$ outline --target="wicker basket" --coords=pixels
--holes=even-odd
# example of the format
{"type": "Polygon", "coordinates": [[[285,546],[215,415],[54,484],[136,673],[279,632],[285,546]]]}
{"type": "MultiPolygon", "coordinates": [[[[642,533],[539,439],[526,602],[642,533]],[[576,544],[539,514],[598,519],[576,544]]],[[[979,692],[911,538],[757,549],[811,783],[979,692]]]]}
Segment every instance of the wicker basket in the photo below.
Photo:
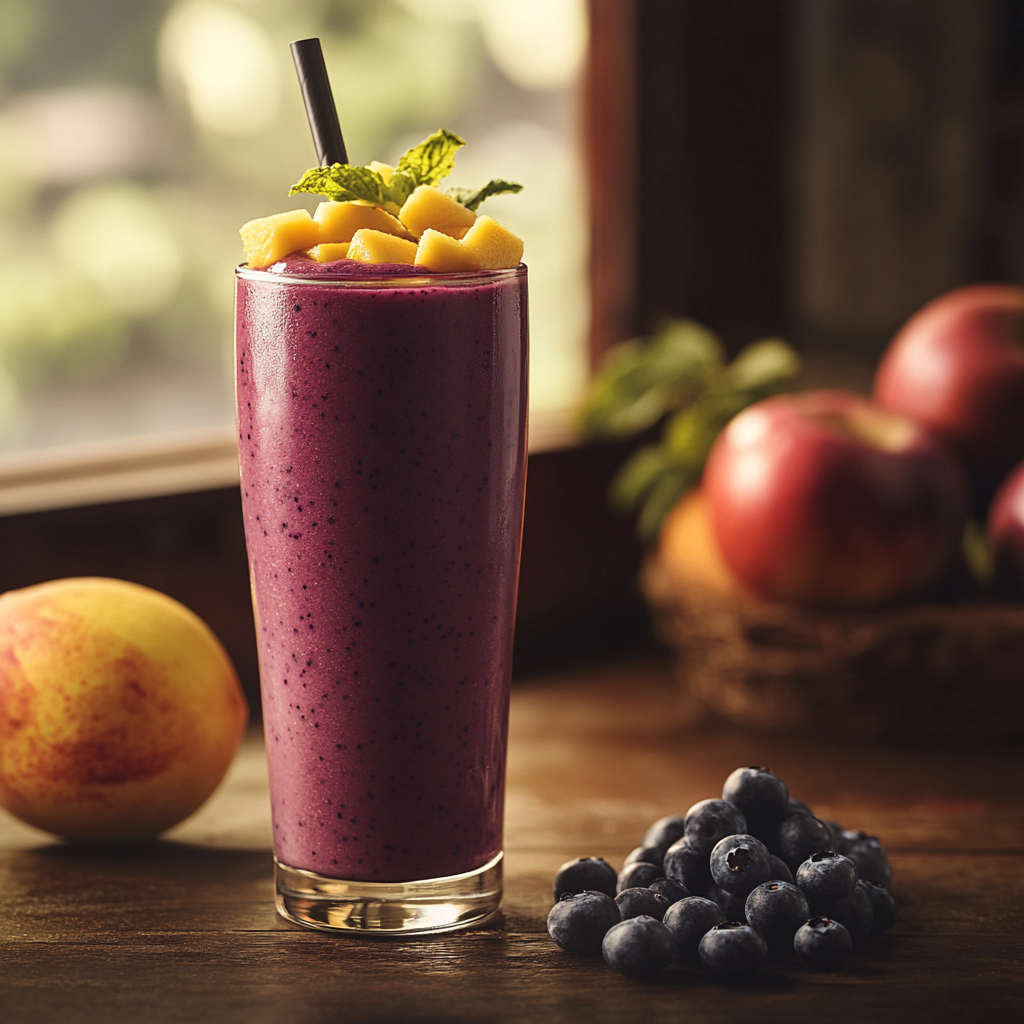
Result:
{"type": "Polygon", "coordinates": [[[682,519],[664,532],[661,547],[646,562],[641,580],[661,637],[675,651],[676,669],[691,720],[715,717],[766,730],[824,731],[864,737],[1018,737],[1024,735],[1024,606],[985,602],[915,605],[874,612],[821,612],[762,601],[740,591],[720,563],[699,498],[683,504],[672,516],[682,519]]]}

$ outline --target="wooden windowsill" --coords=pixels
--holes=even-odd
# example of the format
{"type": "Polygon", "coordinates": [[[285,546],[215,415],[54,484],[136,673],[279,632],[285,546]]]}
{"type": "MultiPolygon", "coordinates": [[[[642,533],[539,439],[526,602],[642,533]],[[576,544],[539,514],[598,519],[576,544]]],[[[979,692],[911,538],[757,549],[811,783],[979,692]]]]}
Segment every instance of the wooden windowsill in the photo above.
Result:
{"type": "MultiPolygon", "coordinates": [[[[239,483],[234,428],[227,424],[217,427],[61,447],[0,456],[0,516],[4,516],[233,487],[239,483]]],[[[534,453],[573,446],[578,441],[572,427],[572,407],[559,408],[531,414],[530,451],[534,453]]]]}

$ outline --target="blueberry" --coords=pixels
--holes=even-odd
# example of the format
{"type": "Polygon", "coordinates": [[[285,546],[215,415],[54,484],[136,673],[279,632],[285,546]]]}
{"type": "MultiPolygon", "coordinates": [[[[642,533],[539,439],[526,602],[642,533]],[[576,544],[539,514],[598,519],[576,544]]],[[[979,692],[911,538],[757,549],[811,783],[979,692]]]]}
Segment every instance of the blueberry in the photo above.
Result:
{"type": "Polygon", "coordinates": [[[711,975],[722,978],[740,978],[751,974],[758,969],[767,957],[767,948],[764,940],[751,926],[735,921],[727,921],[712,927],[701,939],[698,948],[701,964],[711,975]]]}
{"type": "Polygon", "coordinates": [[[671,906],[665,913],[663,923],[672,935],[674,946],[673,959],[682,962],[698,960],[698,949],[701,939],[712,927],[725,921],[725,915],[717,903],[701,897],[689,897],[671,906]]]}
{"type": "Polygon", "coordinates": [[[673,951],[673,941],[670,933],[660,921],[648,916],[638,916],[613,925],[604,936],[601,949],[605,962],[614,970],[629,977],[638,978],[649,978],[655,976],[671,962],[673,951]]]}
{"type": "Polygon", "coordinates": [[[710,850],[706,851],[693,843],[687,837],[672,845],[666,853],[664,863],[664,874],[669,878],[683,885],[692,893],[698,895],[704,894],[713,883],[709,861],[710,850]]]}
{"type": "Polygon", "coordinates": [[[715,846],[710,857],[710,866],[712,877],[717,885],[726,891],[738,896],[744,897],[757,886],[771,878],[771,857],[767,848],[753,836],[740,834],[726,837],[715,846]]]}
{"type": "Polygon", "coordinates": [[[828,916],[845,926],[853,939],[863,938],[871,932],[873,923],[873,904],[865,887],[867,883],[858,881],[851,893],[834,904],[828,912],[828,916]]]}
{"type": "Polygon", "coordinates": [[[799,888],[790,882],[779,880],[771,880],[758,886],[748,895],[745,905],[746,920],[762,935],[772,956],[783,956],[792,953],[794,936],[799,927],[807,921],[810,914],[807,899],[799,888]]]}
{"type": "Polygon", "coordinates": [[[841,835],[837,849],[854,862],[857,867],[859,878],[879,882],[887,888],[891,888],[892,871],[883,848],[877,838],[861,831],[844,831],[841,835]]]}
{"type": "Polygon", "coordinates": [[[786,814],[799,812],[808,814],[813,816],[813,812],[807,804],[790,796],[787,806],[786,814]]]}
{"type": "Polygon", "coordinates": [[[647,888],[642,887],[626,888],[616,896],[614,901],[619,909],[621,919],[625,920],[641,916],[648,916],[660,921],[667,910],[671,905],[667,898],[647,888]]]}
{"type": "Polygon", "coordinates": [[[659,866],[644,862],[638,861],[623,868],[618,876],[616,886],[616,893],[620,893],[626,889],[637,887],[647,887],[649,883],[664,875],[664,870],[659,866]]]}
{"type": "Polygon", "coordinates": [[[600,951],[603,938],[608,930],[622,919],[619,910],[614,900],[603,892],[584,892],[576,894],[566,894],[552,907],[547,919],[548,932],[557,945],[568,952],[580,955],[596,954],[600,951]]]}
{"type": "Polygon", "coordinates": [[[832,849],[832,838],[827,826],[821,820],[809,815],[797,812],[789,815],[781,821],[776,831],[772,852],[776,853],[789,867],[794,872],[812,854],[818,851],[832,849]]]}
{"type": "Polygon", "coordinates": [[[873,916],[871,934],[880,934],[890,928],[897,918],[897,903],[893,896],[882,883],[871,880],[860,879],[858,883],[858,888],[863,888],[872,904],[873,916]]]}
{"type": "Polygon", "coordinates": [[[737,769],[729,775],[723,787],[722,798],[740,809],[749,828],[773,827],[786,813],[789,796],[787,785],[768,769],[759,767],[745,767],[737,769]]]}
{"type": "Polygon", "coordinates": [[[691,896],[691,894],[685,886],[673,880],[666,877],[661,877],[651,882],[648,888],[653,891],[665,897],[671,905],[691,896]]]}
{"type": "Polygon", "coordinates": [[[553,898],[557,902],[563,894],[590,891],[601,892],[613,897],[616,892],[616,872],[603,858],[587,857],[568,861],[559,868],[554,881],[553,890],[553,898]]]}
{"type": "Polygon", "coordinates": [[[793,940],[794,950],[801,961],[812,970],[829,971],[837,969],[848,957],[852,951],[852,939],[847,929],[841,924],[828,918],[815,917],[799,928],[793,940]]]}
{"type": "Polygon", "coordinates": [[[846,853],[840,848],[841,844],[841,837],[844,830],[838,823],[825,819],[820,819],[827,827],[832,837],[832,845],[829,847],[839,853],[846,853]]]}
{"type": "Polygon", "coordinates": [[[661,867],[663,863],[664,853],[656,847],[638,846],[628,854],[623,863],[623,868],[630,866],[631,864],[639,862],[652,864],[661,867]]]}
{"type": "Polygon", "coordinates": [[[726,920],[745,922],[745,896],[736,895],[728,892],[713,883],[705,894],[706,898],[718,904],[725,916],[726,920]]]}
{"type": "Polygon", "coordinates": [[[790,883],[794,882],[794,877],[788,866],[781,858],[774,854],[771,854],[771,878],[777,880],[782,880],[790,883]]]}
{"type": "Polygon", "coordinates": [[[730,835],[747,833],[746,821],[741,811],[732,804],[724,800],[707,799],[699,802],[691,807],[687,813],[685,821],[685,838],[690,841],[691,846],[709,856],[715,845],[723,838],[730,835]]]}
{"type": "Polygon", "coordinates": [[[685,818],[677,816],[667,816],[659,819],[650,826],[644,835],[641,846],[658,849],[662,857],[669,847],[684,836],[685,830],[685,818]]]}
{"type": "Polygon", "coordinates": [[[795,876],[796,883],[805,894],[812,909],[817,915],[832,910],[839,902],[854,891],[857,880],[857,870],[851,860],[830,850],[822,850],[814,853],[798,867],[795,876]]]}

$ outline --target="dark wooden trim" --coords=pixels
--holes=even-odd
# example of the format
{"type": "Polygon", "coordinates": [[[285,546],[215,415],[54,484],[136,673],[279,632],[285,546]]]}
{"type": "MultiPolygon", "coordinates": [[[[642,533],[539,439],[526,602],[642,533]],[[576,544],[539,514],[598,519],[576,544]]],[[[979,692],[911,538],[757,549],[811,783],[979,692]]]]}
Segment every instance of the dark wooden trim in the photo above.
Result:
{"type": "Polygon", "coordinates": [[[637,333],[636,293],[637,153],[637,20],[642,0],[589,0],[590,42],[583,87],[583,132],[589,184],[591,317],[590,348],[592,363],[596,363],[611,345],[637,333]]]}

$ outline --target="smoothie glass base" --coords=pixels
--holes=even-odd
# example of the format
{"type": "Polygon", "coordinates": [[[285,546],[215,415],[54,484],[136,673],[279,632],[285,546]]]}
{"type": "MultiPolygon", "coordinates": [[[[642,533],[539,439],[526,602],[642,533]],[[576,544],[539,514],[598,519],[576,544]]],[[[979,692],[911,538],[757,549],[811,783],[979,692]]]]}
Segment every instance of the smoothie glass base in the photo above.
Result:
{"type": "Polygon", "coordinates": [[[382,936],[416,935],[444,932],[471,927],[497,912],[502,897],[502,866],[503,854],[499,854],[481,867],[463,874],[417,881],[385,883],[341,880],[290,867],[275,859],[276,907],[281,916],[297,924],[320,930],[382,936]]]}

